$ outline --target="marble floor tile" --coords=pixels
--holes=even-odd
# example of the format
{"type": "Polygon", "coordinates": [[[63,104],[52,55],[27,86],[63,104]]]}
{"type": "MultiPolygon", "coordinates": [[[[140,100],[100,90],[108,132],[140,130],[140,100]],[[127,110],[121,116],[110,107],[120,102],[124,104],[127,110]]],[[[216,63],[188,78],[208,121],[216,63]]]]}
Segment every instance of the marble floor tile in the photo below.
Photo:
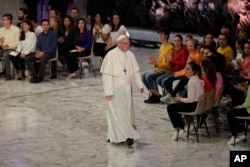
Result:
{"type": "MultiPolygon", "coordinates": [[[[209,126],[211,137],[210,139],[203,135],[199,135],[201,143],[197,143],[195,137],[192,133],[189,138],[181,139],[177,142],[171,140],[173,129],[167,116],[166,105],[162,104],[146,104],[142,101],[148,97],[148,92],[141,94],[135,89],[134,94],[137,127],[141,138],[130,148],[123,144],[111,144],[106,141],[107,124],[105,111],[107,106],[104,98],[100,72],[95,79],[92,72],[81,80],[78,78],[66,81],[63,73],[59,79],[44,82],[40,84],[32,84],[28,82],[28,78],[24,81],[11,80],[7,82],[0,78],[0,167],[152,167],[212,167],[222,167],[229,166],[229,156],[230,150],[250,150],[250,143],[249,139],[246,143],[238,143],[235,147],[227,145],[230,135],[229,131],[224,127],[219,135],[213,129],[213,125],[209,126]]],[[[158,49],[136,48],[132,47],[140,66],[142,72],[152,68],[145,62],[148,55],[158,55],[158,49]]],[[[101,66],[98,60],[93,62],[98,69],[101,66]]]]}

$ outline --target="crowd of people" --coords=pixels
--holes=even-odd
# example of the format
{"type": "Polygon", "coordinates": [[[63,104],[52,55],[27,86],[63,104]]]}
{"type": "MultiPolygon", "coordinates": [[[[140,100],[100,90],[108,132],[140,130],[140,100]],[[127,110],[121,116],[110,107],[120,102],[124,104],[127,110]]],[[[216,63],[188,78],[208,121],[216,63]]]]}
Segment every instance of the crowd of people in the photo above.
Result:
{"type": "Polygon", "coordinates": [[[228,24],[224,24],[218,37],[218,42],[215,42],[213,34],[209,33],[206,34],[203,41],[199,41],[190,35],[187,35],[184,44],[182,35],[176,34],[171,42],[169,29],[165,27],[159,28],[157,32],[161,43],[158,59],[154,56],[148,56],[147,63],[154,67],[151,71],[143,72],[140,78],[139,69],[133,53],[129,49],[129,40],[126,27],[122,23],[122,19],[118,13],[114,12],[110,18],[101,11],[89,12],[87,17],[91,22],[91,28],[87,29],[87,24],[85,18],[79,16],[79,10],[76,8],[71,8],[69,16],[53,8],[49,9],[48,18],[43,19],[40,26],[37,22],[37,18],[30,14],[28,9],[24,8],[20,8],[18,12],[18,18],[20,21],[16,26],[12,23],[13,19],[12,14],[7,13],[2,16],[2,21],[3,25],[0,29],[0,57],[3,62],[4,68],[1,73],[7,82],[15,77],[11,75],[11,62],[15,68],[18,80],[24,80],[25,76],[25,69],[29,71],[31,77],[30,83],[39,83],[43,81],[47,62],[52,59],[57,57],[55,61],[51,63],[51,79],[57,78],[57,59],[68,72],[67,80],[73,78],[79,72],[78,57],[82,57],[90,55],[93,47],[94,54],[103,58],[103,62],[101,70],[103,74],[103,80],[105,95],[109,105],[108,120],[109,127],[108,134],[108,140],[115,143],[126,142],[130,146],[133,144],[134,140],[139,139],[136,129],[133,112],[133,103],[131,91],[132,80],[134,81],[139,89],[143,92],[143,84],[150,94],[148,99],[144,100],[145,103],[167,103],[167,112],[176,131],[172,139],[176,141],[178,133],[180,138],[185,136],[185,123],[179,121],[181,116],[177,113],[182,111],[191,112],[195,109],[200,95],[215,90],[215,99],[218,95],[219,91],[223,86],[223,97],[231,98],[232,102],[232,109],[227,115],[228,121],[232,134],[232,138],[227,144],[233,144],[233,138],[238,143],[247,137],[239,134],[245,130],[244,127],[237,128],[237,123],[236,116],[250,116],[250,106],[249,102],[250,94],[249,84],[250,78],[250,45],[249,32],[244,28],[238,29],[236,34],[228,24]],[[164,94],[160,94],[159,87],[162,87],[164,94]]]}
{"type": "Polygon", "coordinates": [[[187,135],[185,130],[191,121],[185,118],[185,123],[181,121],[181,115],[177,112],[193,112],[197,105],[199,97],[203,94],[215,91],[215,99],[218,98],[220,90],[223,89],[222,96],[222,101],[231,101],[232,106],[230,111],[227,113],[228,123],[233,136],[228,142],[228,144],[234,144],[234,142],[239,142],[246,139],[244,126],[239,125],[237,130],[237,116],[250,116],[249,94],[250,68],[250,44],[249,33],[246,28],[237,29],[237,32],[233,32],[229,24],[225,23],[221,28],[221,32],[216,43],[212,34],[208,33],[204,36],[203,41],[199,41],[190,35],[187,35],[184,44],[182,36],[178,34],[174,36],[173,43],[168,43],[170,33],[167,28],[160,28],[158,32],[159,39],[162,44],[159,51],[158,59],[151,56],[148,57],[148,64],[153,65],[154,69],[150,71],[143,72],[142,76],[142,80],[149,93],[149,98],[143,101],[146,103],[167,103],[167,112],[174,128],[176,131],[171,139],[176,140],[178,135],[181,138],[187,135]],[[159,88],[162,88],[162,94],[160,94],[159,88]]]}

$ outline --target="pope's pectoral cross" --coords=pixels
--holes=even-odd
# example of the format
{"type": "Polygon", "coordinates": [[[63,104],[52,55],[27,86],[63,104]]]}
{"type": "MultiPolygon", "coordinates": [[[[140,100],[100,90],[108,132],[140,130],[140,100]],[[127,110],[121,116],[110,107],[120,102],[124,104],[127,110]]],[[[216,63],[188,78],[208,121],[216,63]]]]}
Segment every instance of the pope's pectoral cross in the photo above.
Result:
{"type": "Polygon", "coordinates": [[[125,74],[125,76],[127,71],[125,67],[123,71],[125,74]]]}

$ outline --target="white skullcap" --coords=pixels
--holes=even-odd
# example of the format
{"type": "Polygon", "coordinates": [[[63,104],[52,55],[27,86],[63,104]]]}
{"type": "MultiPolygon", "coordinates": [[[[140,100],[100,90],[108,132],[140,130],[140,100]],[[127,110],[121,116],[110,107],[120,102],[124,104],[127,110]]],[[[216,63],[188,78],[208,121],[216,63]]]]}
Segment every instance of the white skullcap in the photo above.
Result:
{"type": "Polygon", "coordinates": [[[124,38],[129,38],[125,35],[119,35],[118,39],[117,37],[117,42],[118,42],[124,38]]]}

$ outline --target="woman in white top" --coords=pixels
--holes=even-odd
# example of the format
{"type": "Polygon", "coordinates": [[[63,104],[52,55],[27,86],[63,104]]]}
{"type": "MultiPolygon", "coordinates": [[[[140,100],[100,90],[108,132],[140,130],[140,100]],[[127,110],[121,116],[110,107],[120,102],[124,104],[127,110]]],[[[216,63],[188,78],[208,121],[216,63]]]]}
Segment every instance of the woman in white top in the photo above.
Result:
{"type": "Polygon", "coordinates": [[[117,45],[117,39],[119,35],[126,35],[127,31],[125,26],[123,25],[122,24],[121,18],[119,14],[118,13],[114,13],[112,16],[112,20],[111,29],[110,37],[105,48],[106,53],[107,52],[112,49],[116,47],[117,45]]]}
{"type": "Polygon", "coordinates": [[[16,56],[11,55],[10,58],[12,62],[13,66],[14,66],[18,73],[18,80],[22,80],[24,78],[25,64],[25,57],[29,55],[30,54],[35,52],[35,48],[37,39],[35,32],[33,30],[32,25],[30,21],[23,21],[23,24],[21,33],[20,37],[20,41],[16,50],[16,52],[19,54],[16,56]]]}
{"type": "Polygon", "coordinates": [[[184,123],[182,119],[180,114],[177,113],[180,112],[193,112],[196,108],[199,96],[203,94],[204,92],[204,82],[201,78],[201,70],[199,64],[198,66],[195,62],[191,62],[186,65],[186,75],[189,79],[187,86],[187,90],[188,94],[186,98],[178,97],[178,96],[173,99],[174,103],[167,106],[167,111],[172,124],[175,129],[176,130],[174,135],[171,140],[176,140],[177,138],[178,128],[179,130],[179,138],[184,137],[185,135],[184,127],[184,123]]]}
{"type": "Polygon", "coordinates": [[[110,36],[110,33],[111,29],[109,25],[104,23],[104,22],[101,15],[98,12],[95,16],[95,22],[93,28],[93,35],[94,47],[93,49],[96,56],[102,56],[100,57],[104,58],[106,53],[105,51],[105,47],[110,36]]]}

